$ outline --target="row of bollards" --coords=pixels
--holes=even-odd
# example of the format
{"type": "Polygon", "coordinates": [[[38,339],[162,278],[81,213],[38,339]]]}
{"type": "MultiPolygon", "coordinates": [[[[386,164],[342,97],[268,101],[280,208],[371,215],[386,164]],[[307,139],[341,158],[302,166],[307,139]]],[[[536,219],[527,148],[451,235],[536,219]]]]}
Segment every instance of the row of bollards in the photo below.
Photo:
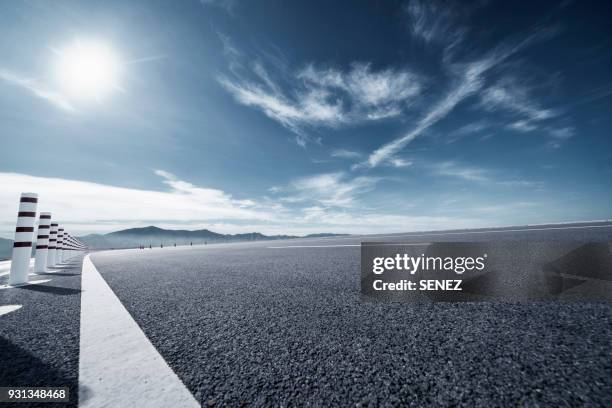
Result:
{"type": "MultiPolygon", "coordinates": [[[[69,234],[57,223],[52,223],[51,212],[40,212],[36,240],[36,248],[34,272],[45,272],[48,267],[59,266],[88,248],[85,245],[69,234]]],[[[21,195],[14,241],[10,273],[8,284],[12,286],[27,284],[29,280],[30,261],[34,239],[35,221],[37,212],[38,196],[34,193],[22,193],[21,195]]]]}

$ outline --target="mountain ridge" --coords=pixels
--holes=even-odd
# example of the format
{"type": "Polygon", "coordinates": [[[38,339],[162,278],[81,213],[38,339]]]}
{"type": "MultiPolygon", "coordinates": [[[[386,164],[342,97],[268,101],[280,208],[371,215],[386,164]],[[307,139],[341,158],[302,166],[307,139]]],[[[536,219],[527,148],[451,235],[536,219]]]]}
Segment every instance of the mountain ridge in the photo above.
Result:
{"type": "Polygon", "coordinates": [[[210,243],[255,241],[319,237],[347,235],[345,234],[322,233],[303,236],[289,235],[267,235],[257,232],[234,234],[222,234],[207,229],[189,230],[182,230],[165,229],[151,225],[152,226],[132,228],[112,232],[105,234],[92,234],[76,237],[93,249],[125,248],[143,245],[145,246],[174,245],[206,244],[210,243]]]}
{"type": "MultiPolygon", "coordinates": [[[[255,241],[304,238],[314,238],[340,236],[349,234],[319,233],[302,236],[290,235],[267,235],[257,232],[234,234],[223,234],[206,229],[192,230],[180,229],[182,230],[165,229],[152,225],[150,226],[125,229],[104,234],[91,234],[75,237],[94,249],[133,248],[141,245],[148,246],[158,246],[162,245],[171,246],[175,244],[180,245],[255,241]]],[[[12,254],[13,240],[0,237],[0,259],[10,259],[12,254]]]]}

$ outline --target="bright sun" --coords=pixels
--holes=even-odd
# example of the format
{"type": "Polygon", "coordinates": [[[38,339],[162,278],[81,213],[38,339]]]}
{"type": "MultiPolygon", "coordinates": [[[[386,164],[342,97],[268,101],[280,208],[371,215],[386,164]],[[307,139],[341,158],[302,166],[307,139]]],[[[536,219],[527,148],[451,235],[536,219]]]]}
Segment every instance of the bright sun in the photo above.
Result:
{"type": "Polygon", "coordinates": [[[110,46],[102,42],[94,41],[77,40],[64,49],[57,51],[58,59],[55,68],[55,75],[60,87],[65,95],[74,99],[99,101],[112,91],[118,89],[118,84],[121,67],[120,60],[110,46]]]}

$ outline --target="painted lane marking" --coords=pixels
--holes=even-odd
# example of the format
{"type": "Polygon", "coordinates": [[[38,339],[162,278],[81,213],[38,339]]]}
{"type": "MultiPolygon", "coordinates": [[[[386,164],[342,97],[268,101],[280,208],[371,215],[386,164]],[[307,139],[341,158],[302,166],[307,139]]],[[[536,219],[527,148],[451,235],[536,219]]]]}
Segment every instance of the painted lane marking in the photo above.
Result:
{"type": "Polygon", "coordinates": [[[535,228],[512,229],[496,230],[475,231],[453,232],[428,233],[418,234],[402,234],[396,236],[424,236],[437,235],[435,236],[444,235],[451,235],[474,234],[499,233],[510,232],[523,232],[536,231],[559,230],[576,229],[599,228],[608,228],[612,227],[612,225],[604,225],[594,226],[579,226],[557,227],[535,228]]]}
{"type": "Polygon", "coordinates": [[[167,364],[113,292],[91,261],[88,255],[83,260],[82,276],[79,373],[79,407],[146,407],[150,408],[183,407],[200,407],[200,405],[174,372],[167,364]]]}
{"type": "MultiPolygon", "coordinates": [[[[333,245],[304,245],[282,246],[277,246],[267,247],[267,249],[277,249],[300,248],[322,248],[345,247],[360,247],[362,244],[335,244],[337,245],[331,244],[333,245]]],[[[423,246],[431,244],[429,243],[370,243],[372,244],[367,246],[423,246]]]]}
{"type": "Polygon", "coordinates": [[[339,244],[335,245],[304,245],[274,246],[266,247],[269,249],[277,249],[298,248],[321,248],[342,247],[359,247],[362,245],[360,244],[339,244]]]}
{"type": "Polygon", "coordinates": [[[21,308],[23,306],[21,305],[3,305],[1,306],[0,307],[0,316],[17,310],[21,308]]]}
{"type": "Polygon", "coordinates": [[[389,235],[354,235],[342,237],[312,238],[319,240],[360,240],[375,239],[390,238],[413,237],[438,236],[453,235],[480,234],[493,233],[516,232],[544,231],[551,230],[585,229],[592,228],[612,228],[612,225],[588,225],[586,226],[549,227],[543,228],[521,228],[497,230],[469,231],[437,232],[411,233],[396,233],[389,235]]]}

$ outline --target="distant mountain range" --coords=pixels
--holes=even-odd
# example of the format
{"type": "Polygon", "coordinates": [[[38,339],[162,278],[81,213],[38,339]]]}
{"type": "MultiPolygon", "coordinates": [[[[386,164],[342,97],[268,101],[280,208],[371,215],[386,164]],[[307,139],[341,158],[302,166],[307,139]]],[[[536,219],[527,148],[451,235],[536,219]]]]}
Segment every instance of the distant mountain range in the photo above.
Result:
{"type": "MultiPolygon", "coordinates": [[[[221,234],[206,229],[198,230],[176,230],[164,229],[153,226],[128,229],[104,234],[93,234],[77,237],[93,249],[130,248],[142,245],[160,246],[162,244],[166,246],[195,244],[238,242],[285,239],[319,237],[328,237],[346,235],[329,233],[313,234],[302,237],[289,235],[275,235],[269,236],[257,232],[240,234],[221,234]]],[[[12,253],[13,241],[9,239],[0,238],[0,259],[10,258],[12,253]]]]}
{"type": "MultiPolygon", "coordinates": [[[[214,232],[207,229],[195,230],[176,230],[164,229],[153,226],[148,227],[127,229],[106,234],[92,234],[80,237],[79,239],[93,249],[125,248],[134,247],[141,245],[150,246],[158,246],[162,244],[165,246],[194,244],[256,241],[301,238],[303,237],[288,235],[275,235],[269,236],[257,232],[238,234],[223,234],[214,232]]],[[[321,234],[312,234],[304,237],[312,237],[338,236],[343,234],[338,234],[325,233],[321,234]]]]}

